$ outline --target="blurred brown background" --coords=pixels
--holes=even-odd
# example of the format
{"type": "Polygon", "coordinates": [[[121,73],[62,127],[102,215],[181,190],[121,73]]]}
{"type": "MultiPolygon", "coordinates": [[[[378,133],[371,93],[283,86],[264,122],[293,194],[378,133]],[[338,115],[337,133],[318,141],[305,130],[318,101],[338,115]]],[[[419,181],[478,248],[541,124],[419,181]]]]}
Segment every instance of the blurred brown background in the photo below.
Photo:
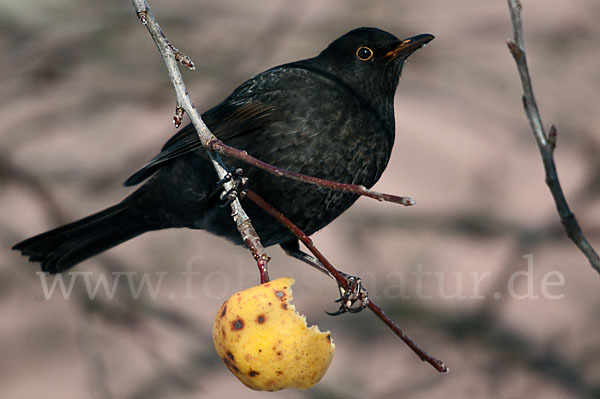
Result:
{"type": "MultiPolygon", "coordinates": [[[[262,397],[427,398],[598,397],[600,393],[600,278],[563,233],[544,179],[538,151],[522,110],[517,71],[504,43],[512,35],[505,1],[359,1],[355,0],[155,1],[150,4],[171,41],[195,60],[198,70],[183,72],[192,98],[201,111],[217,103],[245,79],[271,66],[315,55],[333,39],[357,26],[377,26],[402,37],[424,32],[436,34],[434,42],[407,61],[396,98],[397,139],[391,163],[375,189],[414,197],[418,204],[411,209],[364,199],[313,239],[341,270],[362,276],[373,298],[419,343],[449,364],[452,372],[442,376],[423,363],[369,312],[330,318],[323,311],[335,309],[336,287],[327,277],[285,256],[279,248],[270,248],[272,277],[290,276],[296,279],[294,303],[312,322],[332,331],[338,352],[327,375],[313,390],[258,393],[245,388],[228,372],[211,348],[212,318],[229,294],[259,282],[249,252],[200,231],[172,230],[147,234],[78,266],[79,275],[65,275],[65,284],[76,278],[69,300],[57,291],[47,300],[37,268],[8,248],[24,238],[114,204],[131,191],[120,184],[175,133],[171,121],[175,101],[162,62],[145,29],[137,22],[131,2],[0,1],[0,241],[0,398],[65,398],[262,397]],[[113,276],[122,273],[114,297],[101,293],[90,301],[84,281],[113,276]],[[144,288],[136,300],[128,285],[126,271],[138,287],[145,277],[155,285],[161,283],[156,295],[144,288]],[[200,274],[185,278],[186,267],[200,274]]],[[[555,123],[560,130],[556,158],[565,193],[590,241],[600,248],[600,24],[600,3],[596,0],[524,0],[524,21],[529,61],[539,105],[546,124],[555,123]]]]}

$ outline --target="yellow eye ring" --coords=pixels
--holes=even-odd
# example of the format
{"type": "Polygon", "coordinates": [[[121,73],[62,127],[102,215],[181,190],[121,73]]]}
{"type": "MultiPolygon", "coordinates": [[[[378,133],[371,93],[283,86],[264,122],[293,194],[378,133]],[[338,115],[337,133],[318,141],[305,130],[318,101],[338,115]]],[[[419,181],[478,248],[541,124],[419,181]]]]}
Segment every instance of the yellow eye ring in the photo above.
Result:
{"type": "Polygon", "coordinates": [[[366,61],[370,60],[373,56],[373,52],[370,48],[366,47],[362,47],[358,48],[356,52],[356,56],[362,61],[366,61]]]}

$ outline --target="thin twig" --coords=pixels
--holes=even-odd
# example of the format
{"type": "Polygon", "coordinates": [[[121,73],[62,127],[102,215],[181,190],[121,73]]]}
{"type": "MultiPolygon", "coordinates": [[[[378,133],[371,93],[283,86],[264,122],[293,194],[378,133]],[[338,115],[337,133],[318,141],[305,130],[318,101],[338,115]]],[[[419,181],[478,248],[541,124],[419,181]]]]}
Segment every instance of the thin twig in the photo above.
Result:
{"type": "Polygon", "coordinates": [[[560,184],[553,155],[557,138],[557,130],[555,126],[551,126],[547,136],[544,129],[534,95],[527,63],[521,16],[521,5],[519,0],[507,0],[513,28],[513,39],[507,42],[508,47],[516,63],[523,89],[523,103],[526,115],[540,151],[545,170],[547,184],[553,197],[559,216],[568,236],[587,258],[594,269],[600,274],[600,257],[586,239],[574,215],[568,205],[560,184]]]}
{"type": "MultiPolygon", "coordinates": [[[[308,235],[307,235],[282,213],[275,208],[252,190],[248,190],[246,197],[252,201],[290,230],[310,251],[321,263],[342,288],[348,289],[348,282],[341,272],[334,267],[316,247],[308,235]]],[[[433,366],[438,372],[446,372],[450,370],[442,361],[430,355],[416,344],[409,336],[384,313],[382,309],[369,299],[367,307],[378,317],[419,356],[421,360],[426,362],[433,366]]]]}
{"type": "Polygon", "coordinates": [[[277,167],[253,157],[245,151],[228,146],[219,140],[215,138],[206,143],[206,147],[222,155],[238,159],[274,175],[308,183],[333,190],[342,191],[369,197],[381,201],[385,201],[400,204],[406,206],[412,206],[416,202],[410,197],[399,196],[372,191],[361,185],[341,183],[302,174],[277,167]]]}
{"type": "MultiPolygon", "coordinates": [[[[172,46],[162,31],[150,9],[146,0],[132,0],[138,17],[148,30],[165,62],[169,76],[175,91],[177,103],[174,119],[174,125],[179,126],[185,110],[196,130],[201,142],[205,148],[207,143],[216,139],[202,120],[189,95],[178,67],[178,63],[190,69],[195,69],[194,64],[189,57],[172,46]]],[[[261,275],[261,283],[269,280],[266,265],[269,259],[251,222],[241,205],[238,198],[234,198],[231,202],[232,217],[244,241],[249,248],[258,265],[261,275]]],[[[219,178],[223,180],[224,191],[228,192],[234,189],[234,182],[230,179],[226,179],[228,173],[218,155],[207,150],[208,155],[216,171],[219,178]]]]}

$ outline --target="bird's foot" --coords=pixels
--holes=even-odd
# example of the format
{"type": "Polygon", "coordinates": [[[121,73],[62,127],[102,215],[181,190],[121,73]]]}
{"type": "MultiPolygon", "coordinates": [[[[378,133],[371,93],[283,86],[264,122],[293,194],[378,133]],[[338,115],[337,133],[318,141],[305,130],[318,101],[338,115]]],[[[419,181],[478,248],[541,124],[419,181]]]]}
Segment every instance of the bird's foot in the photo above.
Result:
{"type": "Polygon", "coordinates": [[[229,172],[217,183],[217,189],[221,189],[226,182],[232,182],[232,187],[228,190],[223,192],[220,197],[224,202],[223,207],[228,205],[236,199],[241,199],[245,197],[247,191],[246,187],[248,182],[248,178],[243,176],[243,170],[240,168],[229,170],[229,172]]]}
{"type": "Polygon", "coordinates": [[[369,303],[368,293],[363,286],[360,277],[349,275],[342,273],[348,283],[348,288],[346,289],[339,285],[340,298],[335,301],[340,303],[340,306],[338,310],[334,312],[325,312],[333,317],[347,312],[352,313],[357,313],[364,309],[369,303]]]}

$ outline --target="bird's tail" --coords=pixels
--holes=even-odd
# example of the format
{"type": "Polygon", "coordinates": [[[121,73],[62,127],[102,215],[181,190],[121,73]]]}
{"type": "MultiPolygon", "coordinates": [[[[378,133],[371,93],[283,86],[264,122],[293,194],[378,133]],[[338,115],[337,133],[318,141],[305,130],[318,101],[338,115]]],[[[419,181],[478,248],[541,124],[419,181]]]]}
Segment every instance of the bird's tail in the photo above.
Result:
{"type": "Polygon", "coordinates": [[[43,271],[51,273],[59,273],[90,257],[152,229],[145,225],[142,218],[135,218],[131,209],[128,199],[114,206],[80,220],[32,237],[15,245],[12,249],[21,251],[23,255],[29,256],[31,262],[40,262],[43,271]]]}

